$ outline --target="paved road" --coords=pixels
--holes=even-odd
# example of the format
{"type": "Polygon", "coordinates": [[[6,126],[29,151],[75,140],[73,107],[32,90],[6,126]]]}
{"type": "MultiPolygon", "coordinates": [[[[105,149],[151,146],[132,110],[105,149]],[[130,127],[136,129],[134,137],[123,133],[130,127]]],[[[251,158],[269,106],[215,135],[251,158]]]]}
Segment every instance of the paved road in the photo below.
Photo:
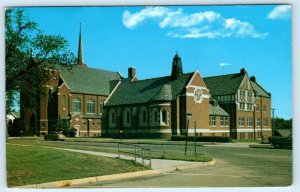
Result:
{"type": "MultiPolygon", "coordinates": [[[[196,169],[177,171],[153,177],[107,183],[95,183],[78,186],[79,187],[95,188],[126,187],[132,187],[136,188],[141,187],[145,188],[146,187],[230,187],[239,186],[243,187],[266,186],[287,186],[292,184],[292,151],[288,150],[247,148],[242,146],[238,147],[221,146],[206,146],[206,153],[210,156],[215,158],[217,162],[215,166],[209,166],[196,169]]],[[[176,147],[169,149],[176,150],[176,147]]]]}

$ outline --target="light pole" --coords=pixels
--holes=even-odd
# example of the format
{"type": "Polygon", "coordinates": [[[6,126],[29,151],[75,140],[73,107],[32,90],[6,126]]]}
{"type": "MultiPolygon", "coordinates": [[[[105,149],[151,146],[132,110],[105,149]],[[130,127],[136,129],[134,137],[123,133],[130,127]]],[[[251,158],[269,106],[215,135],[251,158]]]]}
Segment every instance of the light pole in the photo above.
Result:
{"type": "Polygon", "coordinates": [[[191,113],[186,113],[187,124],[186,127],[186,135],[185,150],[185,155],[186,157],[187,147],[188,133],[189,120],[191,119],[192,115],[191,113]]]}

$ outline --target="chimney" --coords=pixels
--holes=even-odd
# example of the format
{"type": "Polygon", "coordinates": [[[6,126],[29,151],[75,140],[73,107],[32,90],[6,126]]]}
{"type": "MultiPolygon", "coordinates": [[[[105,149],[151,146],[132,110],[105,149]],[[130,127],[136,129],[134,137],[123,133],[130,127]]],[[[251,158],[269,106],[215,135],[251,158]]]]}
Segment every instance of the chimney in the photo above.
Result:
{"type": "Polygon", "coordinates": [[[247,72],[248,71],[244,68],[243,67],[240,71],[240,75],[241,74],[245,75],[247,72]]]}
{"type": "Polygon", "coordinates": [[[256,82],[256,78],[253,74],[250,78],[250,81],[254,82],[255,84],[256,82]]]}
{"type": "Polygon", "coordinates": [[[132,79],[136,76],[136,72],[135,68],[130,67],[129,69],[128,67],[128,78],[132,79]]]}

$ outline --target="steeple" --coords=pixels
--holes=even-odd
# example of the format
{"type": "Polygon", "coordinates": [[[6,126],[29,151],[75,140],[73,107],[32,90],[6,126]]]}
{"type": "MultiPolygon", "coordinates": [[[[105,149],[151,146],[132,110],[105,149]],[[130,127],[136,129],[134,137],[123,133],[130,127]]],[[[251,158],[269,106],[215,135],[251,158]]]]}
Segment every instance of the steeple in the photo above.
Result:
{"type": "Polygon", "coordinates": [[[82,38],[81,29],[81,22],[80,24],[80,29],[79,38],[78,53],[78,65],[82,66],[86,65],[84,64],[83,53],[82,38]]]}
{"type": "Polygon", "coordinates": [[[173,59],[172,67],[172,71],[171,76],[173,80],[177,79],[183,74],[182,65],[181,59],[179,55],[178,56],[178,52],[177,51],[173,59]]]}

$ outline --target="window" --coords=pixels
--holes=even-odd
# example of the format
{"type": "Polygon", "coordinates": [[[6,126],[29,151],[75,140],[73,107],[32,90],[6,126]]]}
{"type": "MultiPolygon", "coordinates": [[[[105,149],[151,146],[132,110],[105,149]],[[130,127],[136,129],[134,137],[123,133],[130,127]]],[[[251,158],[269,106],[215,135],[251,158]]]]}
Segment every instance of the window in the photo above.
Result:
{"type": "Polygon", "coordinates": [[[62,105],[64,111],[66,108],[66,95],[63,95],[62,98],[62,105]]]}
{"type": "Polygon", "coordinates": [[[158,111],[155,107],[153,110],[153,117],[154,123],[157,123],[158,121],[158,111]]]}
{"type": "Polygon", "coordinates": [[[104,113],[103,112],[104,103],[105,102],[101,101],[100,100],[99,109],[100,114],[104,113]]]}
{"type": "Polygon", "coordinates": [[[263,105],[263,111],[266,112],[266,105],[263,105]]]}
{"type": "Polygon", "coordinates": [[[261,122],[260,119],[261,118],[256,118],[256,126],[259,127],[260,127],[261,122]]]}
{"type": "Polygon", "coordinates": [[[72,105],[72,111],[75,113],[80,113],[81,111],[81,103],[80,99],[76,98],[74,100],[73,98],[72,105]]]}
{"type": "Polygon", "coordinates": [[[263,120],[263,126],[266,127],[268,126],[268,120],[269,119],[265,118],[263,120]]]}
{"type": "Polygon", "coordinates": [[[229,125],[228,121],[228,117],[220,117],[220,125],[223,126],[228,126],[229,125]]]}
{"type": "Polygon", "coordinates": [[[252,127],[253,126],[252,117],[248,117],[247,119],[247,123],[248,127],[252,127]]]}
{"type": "Polygon", "coordinates": [[[243,121],[245,121],[244,118],[245,117],[239,117],[239,125],[240,127],[244,127],[245,122],[243,121]]]}
{"type": "Polygon", "coordinates": [[[240,100],[244,101],[245,99],[245,91],[244,90],[240,90],[239,92],[240,96],[240,100]]]}
{"type": "Polygon", "coordinates": [[[240,110],[244,110],[245,108],[245,103],[239,103],[239,106],[240,110]]]}
{"type": "Polygon", "coordinates": [[[259,112],[260,110],[260,105],[258,103],[256,106],[256,111],[259,112]]]}
{"type": "Polygon", "coordinates": [[[224,137],[227,137],[227,133],[222,133],[223,138],[224,137]]]}
{"type": "Polygon", "coordinates": [[[216,116],[210,116],[210,123],[209,121],[210,126],[215,126],[216,124],[216,116]]]}
{"type": "Polygon", "coordinates": [[[147,109],[144,107],[142,107],[139,114],[139,124],[140,126],[147,125],[147,109]]]}
{"type": "Polygon", "coordinates": [[[251,133],[248,133],[248,139],[253,139],[253,132],[249,132],[251,133]]]}
{"type": "Polygon", "coordinates": [[[247,106],[247,110],[252,111],[253,107],[253,105],[248,103],[247,106]]]}
{"type": "Polygon", "coordinates": [[[123,113],[123,123],[124,127],[130,127],[131,125],[131,112],[129,108],[126,108],[123,113]]]}
{"type": "Polygon", "coordinates": [[[164,108],[162,108],[161,111],[161,123],[165,125],[169,124],[168,123],[167,119],[168,113],[168,111],[164,108]]]}
{"type": "Polygon", "coordinates": [[[96,113],[95,112],[95,104],[94,100],[90,99],[87,101],[87,113],[92,114],[96,113]]]}
{"type": "Polygon", "coordinates": [[[116,114],[114,109],[111,109],[109,112],[109,126],[111,127],[115,127],[116,125],[116,114]]]}

